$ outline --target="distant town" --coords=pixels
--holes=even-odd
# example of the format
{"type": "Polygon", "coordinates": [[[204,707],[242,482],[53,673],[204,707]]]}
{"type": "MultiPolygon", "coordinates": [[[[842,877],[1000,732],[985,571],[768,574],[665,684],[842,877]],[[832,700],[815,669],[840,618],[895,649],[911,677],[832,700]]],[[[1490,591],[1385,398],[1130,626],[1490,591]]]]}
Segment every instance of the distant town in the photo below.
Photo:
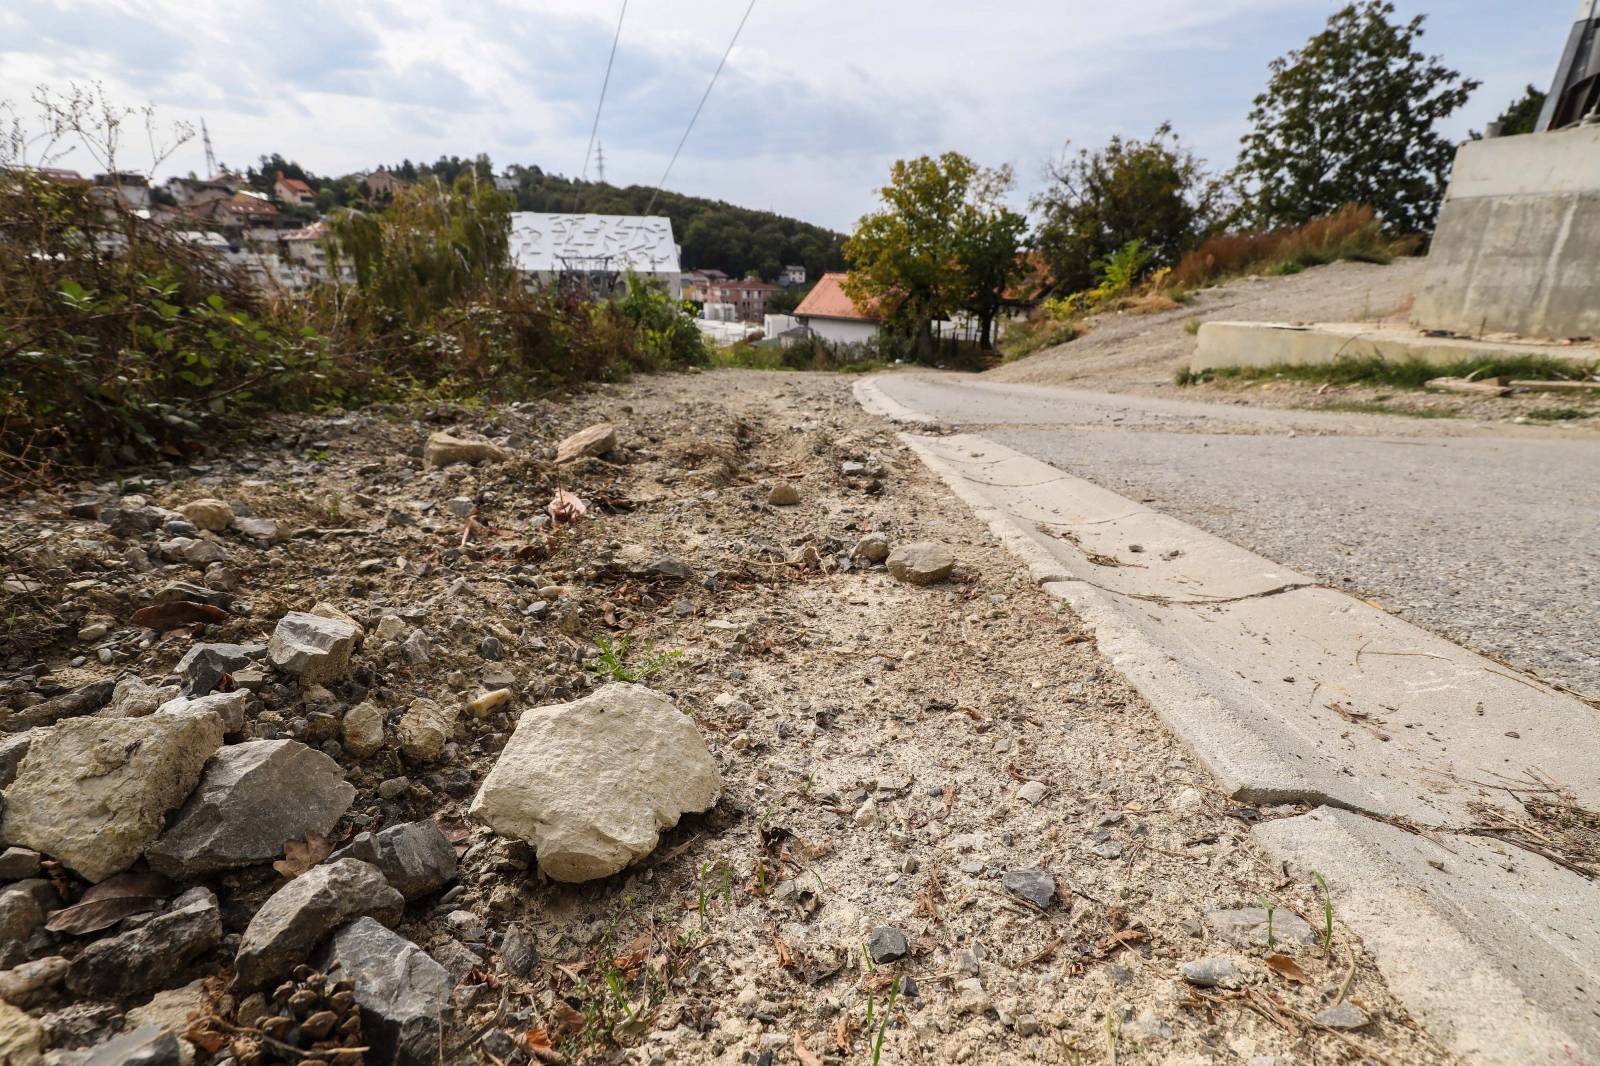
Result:
{"type": "MultiPolygon", "coordinates": [[[[877,334],[880,320],[857,309],[843,291],[843,273],[828,272],[814,279],[804,264],[785,264],[768,280],[753,269],[740,277],[716,268],[684,269],[682,240],[666,216],[520,211],[512,213],[512,261],[532,284],[578,283],[612,289],[630,277],[651,279],[674,298],[696,304],[697,323],[712,341],[728,343],[755,337],[787,339],[810,334],[826,341],[850,344],[877,334]]],[[[173,229],[210,250],[266,292],[297,295],[329,281],[352,281],[349,263],[339,264],[329,252],[329,213],[356,209],[337,201],[356,197],[371,208],[387,205],[401,189],[434,176],[409,177],[384,167],[342,178],[335,203],[306,180],[276,168],[265,182],[256,174],[221,168],[209,177],[183,176],[156,182],[140,172],[86,174],[60,167],[37,167],[34,172],[51,181],[90,188],[146,220],[173,229]]],[[[499,192],[515,193],[519,174],[511,173],[489,177],[499,192]]]]}

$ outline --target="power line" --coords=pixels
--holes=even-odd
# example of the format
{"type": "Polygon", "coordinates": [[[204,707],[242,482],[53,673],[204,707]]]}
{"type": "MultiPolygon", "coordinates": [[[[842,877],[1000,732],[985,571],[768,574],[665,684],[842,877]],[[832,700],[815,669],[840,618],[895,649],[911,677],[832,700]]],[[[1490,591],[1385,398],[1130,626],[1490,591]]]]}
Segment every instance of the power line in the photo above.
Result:
{"type": "Polygon", "coordinates": [[[750,0],[748,7],[725,51],[680,140],[647,207],[645,214],[649,214],[694,126],[713,88],[755,5],[756,0],[750,0]]]}
{"type": "MultiPolygon", "coordinates": [[[[589,161],[594,148],[599,123],[620,37],[621,31],[627,8],[628,0],[623,0],[617,23],[598,102],[582,169],[580,181],[586,181],[589,161]]],[[[581,188],[575,196],[574,212],[576,212],[581,194],[581,188]]]]}

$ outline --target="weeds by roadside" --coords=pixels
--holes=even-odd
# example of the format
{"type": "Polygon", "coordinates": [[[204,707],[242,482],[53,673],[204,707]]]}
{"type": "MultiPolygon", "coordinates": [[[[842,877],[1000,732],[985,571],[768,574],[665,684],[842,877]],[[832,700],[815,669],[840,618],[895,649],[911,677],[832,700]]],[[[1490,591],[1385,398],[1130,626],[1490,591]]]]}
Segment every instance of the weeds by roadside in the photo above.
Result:
{"type": "Polygon", "coordinates": [[[1253,381],[1272,379],[1321,384],[1346,385],[1372,385],[1419,390],[1430,380],[1441,377],[1480,379],[1488,377],[1554,381],[1581,379],[1586,374],[1581,365],[1571,361],[1551,357],[1505,355],[1466,359],[1450,363],[1435,363],[1418,360],[1387,360],[1380,357],[1345,358],[1329,364],[1275,364],[1264,366],[1225,367],[1195,371],[1185,368],[1177,372],[1174,380],[1177,385],[1192,385],[1215,381],[1253,381]]]}
{"type": "Polygon", "coordinates": [[[1398,257],[1415,253],[1421,241],[1414,237],[1395,239],[1385,234],[1373,208],[1349,205],[1332,215],[1310,221],[1301,226],[1262,233],[1230,233],[1212,237],[1184,256],[1164,279],[1165,285],[1184,290],[1206,286],[1247,274],[1280,275],[1295,274],[1307,268],[1343,260],[1386,264],[1398,257]]]}

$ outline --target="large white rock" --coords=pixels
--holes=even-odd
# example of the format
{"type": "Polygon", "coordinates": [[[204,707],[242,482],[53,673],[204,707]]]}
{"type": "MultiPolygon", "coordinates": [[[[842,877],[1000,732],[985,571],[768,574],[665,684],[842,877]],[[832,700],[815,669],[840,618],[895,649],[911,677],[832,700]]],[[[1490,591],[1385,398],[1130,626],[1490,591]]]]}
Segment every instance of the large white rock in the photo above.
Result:
{"type": "Polygon", "coordinates": [[[609,876],[649,853],[658,845],[660,831],[676,825],[682,813],[707,811],[716,801],[721,787],[717,768],[695,723],[663,695],[640,685],[609,684],[579,701],[527,710],[472,804],[471,813],[499,833],[532,843],[543,871],[558,881],[579,882],[609,876]]]}
{"type": "Polygon", "coordinates": [[[165,813],[182,804],[199,781],[205,763],[221,746],[225,726],[214,712],[194,712],[133,719],[76,718],[63,721],[33,741],[5,795],[5,810],[0,832],[8,843],[29,847],[59,860],[90,881],[97,882],[130,866],[162,830],[165,813]]]}

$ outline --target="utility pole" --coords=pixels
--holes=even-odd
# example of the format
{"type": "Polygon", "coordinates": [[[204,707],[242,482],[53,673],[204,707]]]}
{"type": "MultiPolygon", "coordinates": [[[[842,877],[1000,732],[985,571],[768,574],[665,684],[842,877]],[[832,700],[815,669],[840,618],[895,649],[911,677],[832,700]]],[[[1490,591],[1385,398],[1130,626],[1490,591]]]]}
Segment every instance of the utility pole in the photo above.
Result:
{"type": "Polygon", "coordinates": [[[218,172],[217,162],[205,120],[202,117],[202,136],[205,154],[207,170],[206,176],[208,180],[216,176],[218,172]]]}
{"type": "Polygon", "coordinates": [[[598,180],[599,184],[605,184],[606,180],[605,173],[605,161],[603,143],[597,143],[596,152],[596,161],[598,180]]]}

